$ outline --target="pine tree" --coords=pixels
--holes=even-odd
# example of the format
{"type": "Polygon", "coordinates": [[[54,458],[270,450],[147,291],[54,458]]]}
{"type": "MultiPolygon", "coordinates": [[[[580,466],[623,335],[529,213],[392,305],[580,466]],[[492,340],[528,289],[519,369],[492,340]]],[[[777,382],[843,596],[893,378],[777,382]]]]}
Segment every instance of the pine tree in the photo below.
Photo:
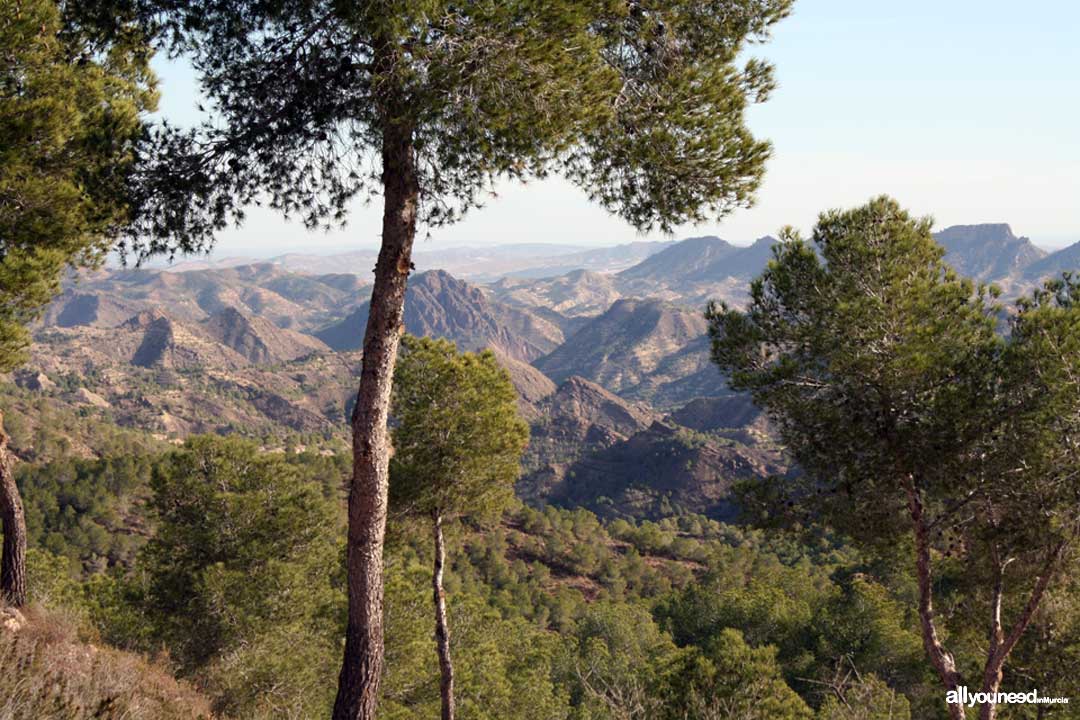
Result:
{"type": "Polygon", "coordinates": [[[430,0],[289,3],[139,0],[147,17],[173,52],[188,55],[199,70],[212,117],[199,129],[163,128],[151,138],[139,183],[142,225],[127,249],[145,255],[206,249],[218,228],[243,219],[244,207],[263,201],[312,227],[345,222],[350,200],[382,194],[381,252],[376,263],[353,426],[354,475],[350,493],[348,562],[350,605],[336,720],[374,717],[382,665],[382,584],[389,456],[387,420],[413,242],[419,225],[437,229],[480,204],[497,180],[523,180],[561,172],[595,200],[639,228],[665,229],[748,205],[762,176],[770,145],[753,137],[743,121],[747,106],[765,100],[774,84],[769,63],[741,57],[748,43],[766,38],[771,27],[789,12],[792,0],[665,1],[611,0],[486,0],[464,3],[430,0]]]}
{"type": "MultiPolygon", "coordinates": [[[[1080,535],[1080,485],[1074,477],[1080,450],[1074,442],[1080,423],[1080,285],[1067,276],[1020,301],[1006,338],[997,333],[1001,309],[993,299],[997,292],[961,278],[943,262],[944,251],[933,241],[930,219],[913,220],[894,200],[882,197],[852,211],[823,213],[809,243],[788,230],[767,270],[753,283],[746,312],[712,304],[708,312],[715,361],[774,418],[783,439],[806,475],[783,491],[783,505],[847,534],[871,550],[887,554],[899,547],[913,549],[920,627],[925,653],[947,692],[962,684],[961,669],[935,608],[935,567],[951,556],[963,561],[958,591],[984,617],[987,641],[979,690],[993,694],[1000,688],[1006,659],[1021,638],[1080,535]]],[[[988,702],[979,710],[982,720],[993,719],[997,705],[988,702]]],[[[964,718],[962,704],[951,703],[951,718],[964,718]]]]}
{"type": "Polygon", "coordinates": [[[476,520],[499,516],[513,498],[513,485],[519,474],[521,457],[528,440],[528,425],[518,416],[516,392],[509,377],[490,351],[459,354],[448,340],[406,337],[403,342],[405,351],[395,370],[393,456],[390,468],[390,509],[431,520],[434,545],[433,593],[436,621],[436,637],[441,677],[442,720],[455,720],[454,678],[448,617],[443,581],[445,558],[444,523],[466,517],[476,520]]]}
{"type": "MultiPolygon", "coordinates": [[[[66,269],[98,264],[119,230],[129,219],[126,179],[133,164],[135,144],[143,129],[141,114],[154,108],[156,102],[145,35],[135,25],[117,14],[104,23],[90,22],[75,2],[60,5],[52,0],[5,2],[0,9],[0,372],[9,371],[24,361],[30,340],[27,326],[57,292],[66,269]]],[[[0,414],[0,519],[3,523],[4,539],[0,593],[16,606],[25,603],[25,523],[0,414]]]]}

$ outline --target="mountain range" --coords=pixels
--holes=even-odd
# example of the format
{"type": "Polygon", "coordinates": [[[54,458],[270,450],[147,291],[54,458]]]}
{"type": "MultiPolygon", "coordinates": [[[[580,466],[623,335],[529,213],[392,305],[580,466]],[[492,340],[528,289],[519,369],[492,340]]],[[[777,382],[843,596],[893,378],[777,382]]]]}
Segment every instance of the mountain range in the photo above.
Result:
{"type": "MultiPolygon", "coordinates": [[[[729,488],[741,478],[789,471],[766,420],[746,397],[732,393],[711,362],[703,306],[708,299],[745,303],[749,281],[764,268],[777,241],[767,236],[746,247],[709,236],[668,243],[640,243],[596,250],[565,246],[514,246],[482,257],[472,250],[450,249],[428,257],[473,267],[471,275],[491,278],[485,285],[440,268],[417,273],[408,283],[404,322],[409,333],[450,338],[465,350],[492,349],[511,375],[533,435],[518,490],[525,499],[586,506],[602,514],[662,515],[677,507],[726,518],[734,511],[729,488]]],[[[353,266],[308,255],[288,255],[271,262],[181,268],[99,271],[68,284],[37,325],[30,363],[0,386],[10,405],[25,409],[25,424],[35,427],[34,403],[44,399],[78,417],[97,417],[174,442],[194,432],[243,433],[274,443],[299,434],[306,445],[346,439],[371,291],[366,273],[341,272],[353,266]]],[[[1003,224],[950,227],[936,234],[949,263],[964,275],[1001,284],[1008,295],[1023,292],[1045,277],[1080,266],[1080,245],[1047,254],[1003,224]]],[[[351,261],[362,265],[374,259],[359,252],[351,261]]]]}

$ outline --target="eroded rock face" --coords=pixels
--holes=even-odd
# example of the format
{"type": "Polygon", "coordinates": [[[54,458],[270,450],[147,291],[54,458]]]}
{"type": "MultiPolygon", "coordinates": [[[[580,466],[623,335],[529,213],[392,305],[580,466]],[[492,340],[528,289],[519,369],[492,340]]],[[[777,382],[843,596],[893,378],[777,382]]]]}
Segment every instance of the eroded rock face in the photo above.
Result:
{"type": "Polygon", "coordinates": [[[257,364],[270,364],[274,358],[267,344],[254,327],[252,322],[235,308],[228,305],[211,316],[203,325],[211,335],[249,360],[257,364]]]}
{"type": "Polygon", "coordinates": [[[227,306],[218,311],[202,324],[203,329],[209,337],[233,350],[252,363],[264,365],[283,363],[318,352],[327,352],[331,349],[323,342],[313,337],[279,327],[264,319],[244,313],[232,306],[227,306]]]}
{"type": "Polygon", "coordinates": [[[75,394],[77,401],[85,404],[104,409],[112,406],[106,399],[84,387],[78,389],[75,394]]]}
{"type": "Polygon", "coordinates": [[[164,367],[171,368],[175,365],[172,351],[174,347],[174,334],[173,325],[169,318],[157,311],[144,311],[125,323],[124,327],[132,329],[141,328],[144,332],[142,341],[131,359],[132,364],[141,367],[164,367]]]}
{"type": "Polygon", "coordinates": [[[97,295],[79,294],[73,296],[63,307],[56,317],[57,324],[61,327],[72,327],[82,325],[90,325],[97,321],[100,304],[100,299],[97,295]]]}
{"type": "Polygon", "coordinates": [[[146,330],[158,321],[167,320],[167,317],[160,309],[154,308],[141,311],[133,315],[123,322],[118,325],[119,329],[132,330],[146,330]]]}

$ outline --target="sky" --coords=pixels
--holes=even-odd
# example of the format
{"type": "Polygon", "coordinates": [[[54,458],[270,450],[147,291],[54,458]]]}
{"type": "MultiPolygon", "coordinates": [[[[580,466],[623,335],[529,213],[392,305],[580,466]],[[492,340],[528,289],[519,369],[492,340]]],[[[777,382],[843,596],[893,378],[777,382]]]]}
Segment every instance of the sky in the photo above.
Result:
{"type": "MultiPolygon", "coordinates": [[[[1041,247],[1056,248],[1080,241],[1080,144],[1076,136],[1080,111],[1080,42],[1080,2],[1043,0],[1026,3],[966,0],[796,0],[794,14],[777,26],[771,40],[748,51],[774,63],[779,87],[768,102],[751,108],[747,122],[756,136],[772,140],[775,149],[754,207],[702,225],[677,228],[673,238],[710,234],[745,245],[788,224],[809,231],[819,211],[855,206],[882,192],[893,196],[915,214],[934,216],[937,226],[1003,221],[1041,247]]],[[[634,241],[670,239],[657,233],[644,235],[594,205],[575,187],[558,178],[529,184],[503,183],[496,197],[455,226],[438,229],[418,241],[420,249],[533,242],[604,246],[634,241]]],[[[327,252],[378,246],[379,207],[357,204],[344,231],[311,232],[267,210],[252,209],[244,227],[221,232],[215,255],[271,255],[286,252],[327,252]]],[[[162,84],[160,114],[182,125],[196,122],[198,87],[193,72],[182,62],[159,61],[157,67],[162,84]]]]}

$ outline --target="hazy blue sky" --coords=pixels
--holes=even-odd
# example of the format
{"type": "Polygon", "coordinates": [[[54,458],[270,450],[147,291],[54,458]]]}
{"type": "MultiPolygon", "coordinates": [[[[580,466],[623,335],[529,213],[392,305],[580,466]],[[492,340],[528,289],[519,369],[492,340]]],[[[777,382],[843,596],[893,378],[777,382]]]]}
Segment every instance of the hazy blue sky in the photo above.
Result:
{"type": "MultiPolygon", "coordinates": [[[[1021,3],[992,0],[908,0],[902,3],[873,0],[797,0],[794,14],[779,26],[772,41],[751,51],[775,62],[779,87],[770,102],[752,109],[749,123],[757,135],[771,139],[776,147],[755,207],[702,226],[681,228],[675,237],[713,233],[737,243],[747,243],[788,223],[808,229],[821,209],[855,205],[876,194],[889,193],[918,214],[932,214],[940,225],[1003,221],[1041,246],[1054,247],[1080,241],[1080,142],[1076,139],[1080,112],[1080,3],[1057,0],[1021,3]]],[[[455,227],[437,230],[423,247],[523,242],[549,242],[609,245],[641,238],[634,230],[594,206],[575,188],[559,179],[522,187],[506,183],[496,199],[455,227]]],[[[270,213],[252,212],[245,227],[221,234],[220,254],[374,246],[378,240],[378,208],[358,206],[345,232],[311,233],[270,213]]],[[[190,71],[181,65],[160,63],[163,114],[184,124],[194,121],[196,88],[190,71]]]]}

